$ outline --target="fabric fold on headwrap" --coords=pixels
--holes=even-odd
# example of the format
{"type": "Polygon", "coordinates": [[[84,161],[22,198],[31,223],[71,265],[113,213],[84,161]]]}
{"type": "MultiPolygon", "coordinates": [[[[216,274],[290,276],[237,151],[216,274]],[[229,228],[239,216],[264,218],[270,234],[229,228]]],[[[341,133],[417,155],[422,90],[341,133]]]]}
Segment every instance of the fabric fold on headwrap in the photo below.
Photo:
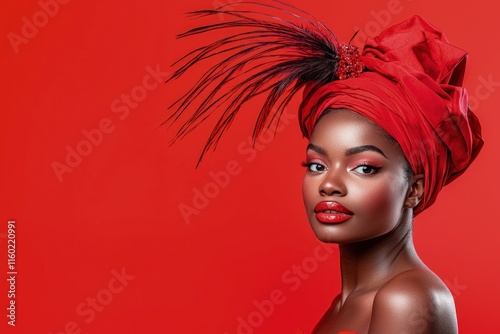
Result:
{"type": "Polygon", "coordinates": [[[305,88],[303,101],[299,111],[299,120],[303,135],[308,139],[320,115],[327,109],[349,109],[366,117],[381,127],[399,143],[415,174],[423,174],[425,178],[425,187],[423,197],[414,211],[414,216],[433,204],[441,188],[463,173],[476,157],[483,145],[479,120],[469,108],[467,91],[462,86],[467,57],[467,52],[449,44],[444,34],[417,15],[384,31],[377,37],[367,40],[360,58],[366,70],[355,78],[334,81],[326,84],[310,84],[305,88]]]}

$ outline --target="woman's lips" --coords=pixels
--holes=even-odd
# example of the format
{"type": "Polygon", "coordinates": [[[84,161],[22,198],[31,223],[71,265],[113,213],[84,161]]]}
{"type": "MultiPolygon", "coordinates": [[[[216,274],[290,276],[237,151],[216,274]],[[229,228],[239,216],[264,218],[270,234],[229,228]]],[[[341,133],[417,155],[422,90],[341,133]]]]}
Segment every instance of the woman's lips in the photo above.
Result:
{"type": "Polygon", "coordinates": [[[353,213],[338,202],[330,201],[324,201],[317,204],[314,209],[314,212],[317,220],[323,223],[332,224],[341,223],[349,219],[353,216],[353,213]]]}

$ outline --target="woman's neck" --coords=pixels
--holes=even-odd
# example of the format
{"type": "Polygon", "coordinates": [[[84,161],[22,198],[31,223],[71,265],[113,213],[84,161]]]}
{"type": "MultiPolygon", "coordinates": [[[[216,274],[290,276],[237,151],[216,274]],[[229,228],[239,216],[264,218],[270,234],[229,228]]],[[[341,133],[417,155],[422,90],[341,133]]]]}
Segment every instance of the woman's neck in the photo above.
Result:
{"type": "Polygon", "coordinates": [[[394,230],[382,236],[365,241],[355,243],[339,245],[342,282],[342,303],[346,300],[349,295],[354,292],[358,292],[362,293],[366,292],[375,291],[399,273],[424,265],[415,253],[412,236],[412,215],[409,209],[408,213],[403,215],[401,222],[394,230]]]}

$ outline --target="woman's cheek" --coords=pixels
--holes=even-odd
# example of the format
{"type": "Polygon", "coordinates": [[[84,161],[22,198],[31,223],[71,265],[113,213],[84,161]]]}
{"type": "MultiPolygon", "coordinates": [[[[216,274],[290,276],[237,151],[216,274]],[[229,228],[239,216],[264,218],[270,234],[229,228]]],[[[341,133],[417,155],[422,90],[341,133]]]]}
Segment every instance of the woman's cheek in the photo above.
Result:
{"type": "Polygon", "coordinates": [[[385,216],[390,213],[397,212],[396,208],[401,201],[398,197],[402,196],[402,188],[396,183],[394,179],[388,177],[386,178],[381,178],[375,182],[364,183],[351,188],[351,196],[350,200],[354,200],[361,211],[373,217],[381,215],[385,216]]]}
{"type": "Polygon", "coordinates": [[[389,218],[388,222],[392,220],[398,221],[397,217],[400,213],[404,199],[405,189],[396,179],[388,177],[389,178],[382,178],[376,182],[365,184],[364,189],[359,189],[360,193],[364,193],[361,200],[357,202],[362,204],[366,211],[364,211],[374,217],[382,217],[385,219],[389,218]],[[394,219],[390,219],[391,216],[394,219]]]}

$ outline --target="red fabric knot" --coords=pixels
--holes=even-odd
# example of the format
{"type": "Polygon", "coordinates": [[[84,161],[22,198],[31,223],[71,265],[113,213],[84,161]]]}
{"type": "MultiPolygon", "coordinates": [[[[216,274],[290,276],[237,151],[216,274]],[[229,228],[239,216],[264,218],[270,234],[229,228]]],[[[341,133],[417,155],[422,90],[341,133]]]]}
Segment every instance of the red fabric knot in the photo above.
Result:
{"type": "Polygon", "coordinates": [[[339,61],[337,70],[335,73],[336,78],[341,80],[350,78],[354,78],[361,74],[364,68],[364,65],[360,58],[360,53],[357,47],[353,45],[342,44],[338,51],[339,57],[339,61]]]}

